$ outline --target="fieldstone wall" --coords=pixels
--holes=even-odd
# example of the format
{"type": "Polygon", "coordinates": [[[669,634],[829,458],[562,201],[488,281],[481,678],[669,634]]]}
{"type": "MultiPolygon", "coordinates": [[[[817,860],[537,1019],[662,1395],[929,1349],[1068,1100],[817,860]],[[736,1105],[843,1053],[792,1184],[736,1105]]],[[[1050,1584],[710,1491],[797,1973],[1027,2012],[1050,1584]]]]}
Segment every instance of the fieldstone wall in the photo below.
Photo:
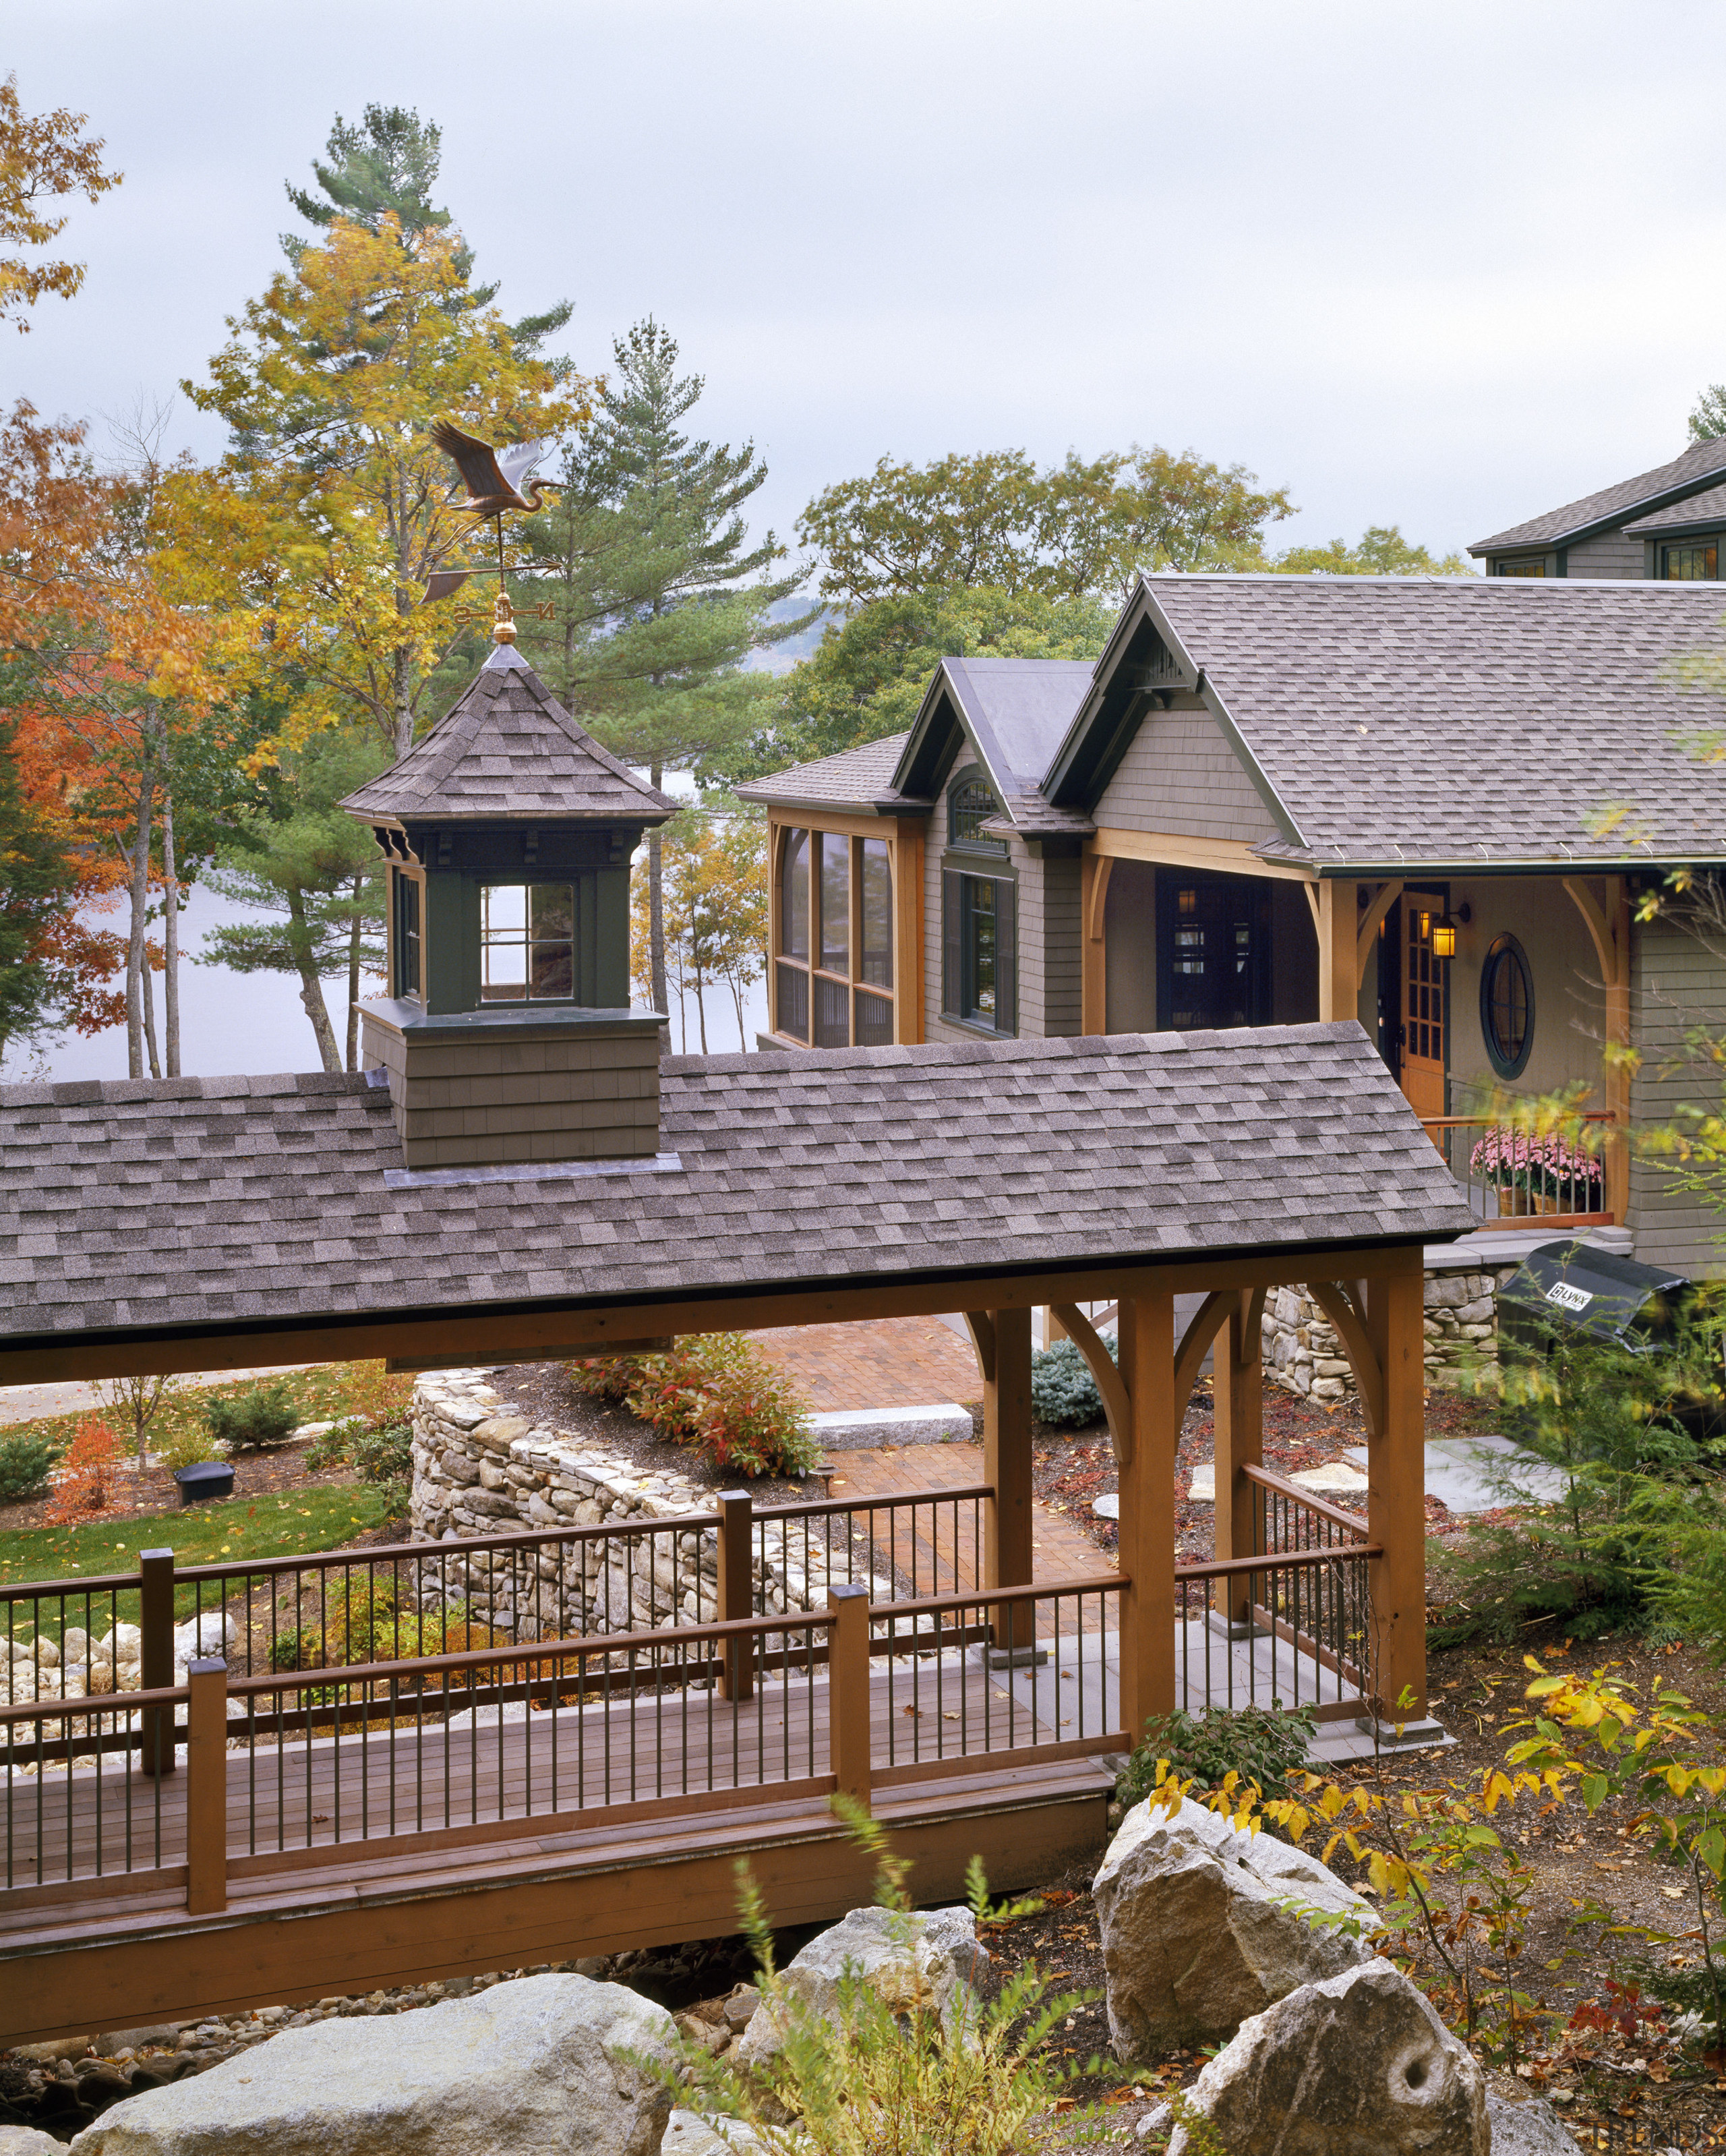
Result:
{"type": "MultiPolygon", "coordinates": [[[[413,1390],[411,1523],[413,1539],[457,1544],[473,1537],[538,1527],[553,1530],[603,1525],[617,1532],[524,1559],[520,1551],[475,1551],[444,1566],[448,1592],[460,1593],[475,1620],[519,1639],[647,1630],[715,1620],[719,1563],[715,1528],[650,1532],[657,1522],[713,1510],[713,1493],[670,1471],[648,1472],[556,1429],[533,1424],[494,1390],[484,1370],[450,1370],[420,1376],[413,1390]]],[[[812,1534],[805,1563],[804,1538],[768,1525],[753,1563],[756,1604],[766,1614],[826,1604],[828,1554],[812,1534]]]]}
{"type": "MultiPolygon", "coordinates": [[[[1518,1268],[1508,1265],[1479,1271],[1428,1271],[1424,1284],[1425,1363],[1427,1384],[1454,1387],[1483,1370],[1496,1370],[1498,1358],[1494,1298],[1498,1289],[1518,1268]]],[[[1334,1329],[1314,1301],[1299,1288],[1283,1287],[1267,1297],[1262,1322],[1264,1368],[1268,1377],[1282,1389],[1303,1397],[1335,1400],[1352,1396],[1355,1388],[1350,1366],[1334,1329]]]]}

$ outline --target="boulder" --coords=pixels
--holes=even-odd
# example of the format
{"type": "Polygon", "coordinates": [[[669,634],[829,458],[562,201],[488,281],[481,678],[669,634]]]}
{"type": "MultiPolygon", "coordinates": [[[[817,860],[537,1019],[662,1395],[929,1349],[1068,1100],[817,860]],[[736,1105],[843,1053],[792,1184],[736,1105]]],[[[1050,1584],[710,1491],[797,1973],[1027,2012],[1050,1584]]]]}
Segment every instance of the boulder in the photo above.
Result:
{"type": "Polygon", "coordinates": [[[1579,2146],[1549,2102],[1532,2096],[1513,2102],[1489,2091],[1485,2097],[1491,2156],[1575,2156],[1579,2146]]]}
{"type": "Polygon", "coordinates": [[[1173,2047],[1229,2037],[1243,2021],[1304,1984],[1339,1974],[1369,1958],[1360,1936],[1378,1928],[1376,1912],[1315,1858],[1263,1834],[1252,1835],[1189,1799],[1171,1812],[1148,1800],[1128,1812],[1093,1883],[1104,1959],[1108,2015],[1114,2050],[1124,2062],[1155,2062],[1173,2047]],[[1340,1918],[1355,1932],[1313,1922],[1303,1909],[1340,1918]]]}
{"type": "Polygon", "coordinates": [[[63,2156],[65,2145],[47,2133],[24,2125],[0,2123],[0,2156],[63,2156]]]}
{"type": "Polygon", "coordinates": [[[337,2018],[289,2030],[192,2077],[123,2100],[74,2139],[78,2156],[655,2156],[670,2107],[669,2097],[632,2055],[673,2062],[675,2046],[670,2015],[627,1989],[572,1975],[547,1974],[392,2016],[337,2018]]]}
{"type": "Polygon", "coordinates": [[[218,1657],[238,1635],[233,1621],[223,1610],[207,1610],[176,1628],[173,1635],[173,1658],[177,1667],[200,1657],[218,1657]]]}
{"type": "MultiPolygon", "coordinates": [[[[1424,1995],[1387,1961],[1375,1958],[1337,1977],[1303,1986],[1242,2025],[1237,2035],[1204,2068],[1187,2099],[1191,2111],[1208,2120],[1230,2156],[1498,2156],[1489,2138],[1483,2076],[1467,2049],[1448,2032],[1424,1995]]],[[[1183,2126],[1170,2138],[1169,2156],[1183,2156],[1190,2137],[1183,2126]]]]}
{"type": "Polygon", "coordinates": [[[737,2152],[737,2156],[763,2156],[762,2144],[754,2128],[741,2120],[730,2118],[710,2118],[692,2110],[679,2108],[671,2112],[662,2146],[662,2156],[729,2156],[729,2152],[737,2152]]]}
{"type": "MultiPolygon", "coordinates": [[[[907,1920],[883,1907],[857,1909],[812,1941],[786,1966],[781,1979],[786,1994],[814,2013],[831,2020],[839,2010],[839,1979],[848,1974],[857,1975],[896,2010],[908,2010],[921,2000],[938,2012],[943,2028],[951,2033],[963,2025],[973,2006],[971,1977],[988,1953],[976,1939],[974,1918],[968,1908],[951,1907],[914,1914],[907,1920]],[[909,1951],[902,1928],[908,1920],[910,1928],[909,1951]]],[[[732,2056],[741,2064],[757,2066],[776,2056],[782,2047],[784,2028],[771,2000],[764,2000],[751,2015],[732,2056]]]]}

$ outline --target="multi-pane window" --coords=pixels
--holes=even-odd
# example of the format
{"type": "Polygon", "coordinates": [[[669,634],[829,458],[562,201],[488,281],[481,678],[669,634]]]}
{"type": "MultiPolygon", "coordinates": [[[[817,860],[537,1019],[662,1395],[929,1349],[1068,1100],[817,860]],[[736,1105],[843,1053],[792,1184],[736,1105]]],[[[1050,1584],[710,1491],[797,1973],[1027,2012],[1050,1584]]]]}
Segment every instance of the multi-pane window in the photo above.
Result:
{"type": "Polygon", "coordinates": [[[1664,577],[1668,580],[1688,581],[1718,581],[1718,540],[1711,539],[1701,542],[1667,547],[1662,550],[1664,577]]]}
{"type": "Polygon", "coordinates": [[[894,1040],[894,910],[890,861],[887,840],[796,828],[784,831],[781,841],[774,984],[774,1029],[786,1037],[819,1047],[891,1045],[894,1040]]]}
{"type": "Polygon", "coordinates": [[[575,993],[575,893],[567,882],[493,885],[481,888],[481,999],[484,1002],[572,1000],[575,993]]]}
{"type": "Polygon", "coordinates": [[[1157,888],[1158,1002],[1160,1027],[1176,1030],[1210,1030],[1267,1023],[1269,1018],[1269,901],[1262,885],[1246,879],[1201,877],[1167,870],[1159,874],[1157,888]]]}
{"type": "Polygon", "coordinates": [[[421,888],[417,877],[397,870],[393,875],[395,907],[394,935],[394,993],[400,998],[423,1000],[422,954],[421,888]]]}
{"type": "Polygon", "coordinates": [[[1523,578],[1544,578],[1547,572],[1544,556],[1515,561],[1500,562],[1496,566],[1495,573],[1502,577],[1523,578]]]}
{"type": "Polygon", "coordinates": [[[999,814],[999,803],[993,791],[981,777],[971,775],[961,778],[951,788],[949,794],[949,843],[996,853],[1006,853],[1006,841],[982,831],[983,823],[999,814]]]}
{"type": "Polygon", "coordinates": [[[1432,929],[1435,916],[1432,909],[1410,903],[1406,909],[1404,1034],[1405,1055],[1439,1064],[1445,1060],[1444,1032],[1446,989],[1443,962],[1432,951],[1432,929]]]}
{"type": "Polygon", "coordinates": [[[1016,955],[1015,912],[1017,887],[1013,880],[948,870],[943,875],[943,932],[942,1011],[945,1017],[998,1033],[1011,1034],[1016,1030],[1015,965],[1016,955]]]}

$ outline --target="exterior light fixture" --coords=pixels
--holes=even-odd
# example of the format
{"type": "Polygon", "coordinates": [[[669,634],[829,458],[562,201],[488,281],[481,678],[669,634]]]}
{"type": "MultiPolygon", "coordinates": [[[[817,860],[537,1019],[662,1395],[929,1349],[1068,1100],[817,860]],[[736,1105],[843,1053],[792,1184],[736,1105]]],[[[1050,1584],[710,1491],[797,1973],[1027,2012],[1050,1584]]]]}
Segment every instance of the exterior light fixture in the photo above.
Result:
{"type": "Polygon", "coordinates": [[[1433,956],[1437,959],[1448,960],[1455,956],[1457,946],[1457,924],[1447,913],[1432,924],[1431,933],[1431,947],[1433,956]]]}

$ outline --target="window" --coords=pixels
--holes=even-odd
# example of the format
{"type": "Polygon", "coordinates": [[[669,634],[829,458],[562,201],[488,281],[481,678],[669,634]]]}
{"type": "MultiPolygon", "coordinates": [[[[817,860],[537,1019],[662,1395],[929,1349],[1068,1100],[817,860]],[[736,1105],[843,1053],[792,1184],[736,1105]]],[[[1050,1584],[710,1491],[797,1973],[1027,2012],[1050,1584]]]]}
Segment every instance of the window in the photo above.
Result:
{"type": "Polygon", "coordinates": [[[1513,561],[1501,561],[1495,565],[1495,573],[1502,577],[1528,578],[1544,578],[1546,573],[1544,557],[1513,561]]]}
{"type": "Polygon", "coordinates": [[[399,998],[423,1000],[422,961],[421,890],[418,878],[397,870],[392,871],[395,904],[394,972],[393,993],[399,998]]]}
{"type": "Polygon", "coordinates": [[[1178,1030],[1218,1029],[1269,1022],[1269,893],[1261,880],[1242,878],[1197,876],[1179,870],[1164,870],[1158,874],[1156,899],[1160,1029],[1178,1030]]]}
{"type": "Polygon", "coordinates": [[[1006,840],[981,832],[983,822],[999,814],[1001,807],[991,788],[980,773],[974,771],[960,774],[949,791],[948,834],[950,844],[1003,855],[1006,850],[1006,840]]]}
{"type": "Polygon", "coordinates": [[[573,886],[567,883],[486,886],[481,891],[481,998],[483,1002],[572,1000],[575,993],[575,901],[573,886]]]}
{"type": "Polygon", "coordinates": [[[891,860],[887,840],[793,828],[781,836],[774,978],[774,1029],[781,1036],[819,1047],[889,1045],[895,1038],[894,988],[894,916],[891,860]]]}
{"type": "Polygon", "coordinates": [[[1524,951],[1514,937],[1507,935],[1497,938],[1489,948],[1482,970],[1480,990],[1482,1028],[1488,1056],[1498,1075],[1508,1079],[1519,1075],[1526,1064],[1531,1047],[1534,1009],[1531,975],[1524,951]]]}
{"type": "Polygon", "coordinates": [[[948,870],[943,875],[943,1015],[1003,1035],[1016,1032],[1016,885],[1011,879],[972,875],[948,870]]]}
{"type": "Polygon", "coordinates": [[[1662,549],[1663,577],[1668,580],[1688,581],[1718,581],[1718,540],[1711,539],[1679,546],[1670,546],[1662,549]]]}

